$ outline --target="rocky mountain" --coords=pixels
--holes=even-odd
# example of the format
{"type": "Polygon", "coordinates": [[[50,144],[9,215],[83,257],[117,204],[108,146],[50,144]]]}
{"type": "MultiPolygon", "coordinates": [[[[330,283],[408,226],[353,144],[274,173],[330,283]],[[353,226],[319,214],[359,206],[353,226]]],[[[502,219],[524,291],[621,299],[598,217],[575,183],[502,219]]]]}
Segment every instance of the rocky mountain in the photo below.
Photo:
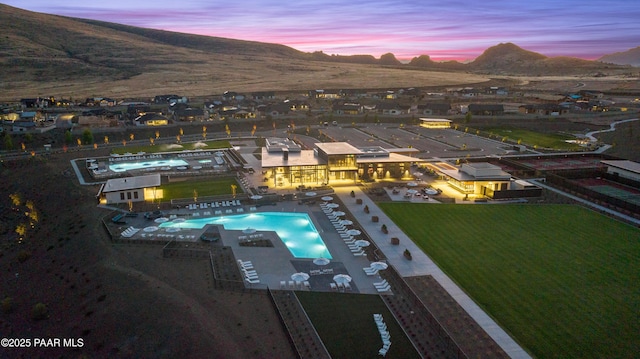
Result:
{"type": "Polygon", "coordinates": [[[633,66],[640,67],[640,46],[635,48],[622,52],[615,53],[606,55],[598,59],[597,61],[614,64],[623,65],[629,65],[633,66]]]}

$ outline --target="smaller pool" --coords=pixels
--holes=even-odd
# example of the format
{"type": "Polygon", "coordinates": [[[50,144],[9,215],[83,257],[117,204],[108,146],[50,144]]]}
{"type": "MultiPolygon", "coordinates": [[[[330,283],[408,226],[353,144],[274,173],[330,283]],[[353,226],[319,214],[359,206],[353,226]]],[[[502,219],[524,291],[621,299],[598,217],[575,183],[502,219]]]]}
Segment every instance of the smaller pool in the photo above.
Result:
{"type": "Polygon", "coordinates": [[[207,224],[222,224],[226,230],[243,230],[250,228],[260,231],[275,231],[295,258],[316,258],[323,257],[328,259],[332,258],[326,246],[307,213],[276,212],[260,212],[247,214],[191,219],[179,223],[168,222],[162,223],[159,227],[175,227],[199,229],[203,228],[207,224]]]}
{"type": "Polygon", "coordinates": [[[187,166],[189,162],[179,159],[162,159],[160,160],[152,160],[144,161],[128,162],[113,164],[109,165],[109,169],[114,172],[125,172],[125,171],[159,167],[172,167],[187,166]]]}

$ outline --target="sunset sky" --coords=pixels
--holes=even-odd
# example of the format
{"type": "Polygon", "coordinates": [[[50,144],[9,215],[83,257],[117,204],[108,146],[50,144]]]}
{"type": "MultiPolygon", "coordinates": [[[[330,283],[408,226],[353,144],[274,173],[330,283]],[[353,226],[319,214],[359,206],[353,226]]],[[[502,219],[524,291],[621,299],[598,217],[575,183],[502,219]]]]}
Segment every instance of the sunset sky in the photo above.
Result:
{"type": "Polygon", "coordinates": [[[640,2],[632,0],[609,0],[603,1],[581,0],[539,0],[535,1],[493,0],[480,1],[474,0],[376,0],[360,1],[316,0],[298,1],[252,0],[248,1],[190,0],[116,0],[102,1],[70,0],[4,0],[5,4],[31,11],[112,22],[142,27],[246,40],[283,44],[305,52],[322,51],[328,54],[352,55],[357,54],[381,55],[390,52],[400,59],[408,60],[419,55],[429,55],[435,60],[471,60],[478,56],[487,48],[501,43],[512,42],[521,47],[548,56],[570,56],[588,59],[597,59],[603,55],[640,46],[640,2]]]}

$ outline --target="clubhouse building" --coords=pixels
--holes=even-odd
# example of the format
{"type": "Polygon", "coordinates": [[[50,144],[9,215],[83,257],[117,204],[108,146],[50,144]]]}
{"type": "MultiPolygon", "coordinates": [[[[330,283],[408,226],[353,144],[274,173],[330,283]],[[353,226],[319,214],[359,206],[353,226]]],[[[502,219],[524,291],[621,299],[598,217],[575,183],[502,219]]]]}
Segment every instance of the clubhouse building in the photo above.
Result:
{"type": "Polygon", "coordinates": [[[262,167],[265,172],[266,184],[278,187],[286,187],[302,185],[318,186],[325,185],[353,184],[360,180],[369,181],[391,179],[412,179],[410,171],[412,165],[425,160],[408,156],[412,150],[403,149],[395,150],[389,150],[378,147],[357,148],[345,142],[316,143],[314,150],[304,150],[297,144],[289,139],[277,138],[268,138],[262,150],[262,167]]]}

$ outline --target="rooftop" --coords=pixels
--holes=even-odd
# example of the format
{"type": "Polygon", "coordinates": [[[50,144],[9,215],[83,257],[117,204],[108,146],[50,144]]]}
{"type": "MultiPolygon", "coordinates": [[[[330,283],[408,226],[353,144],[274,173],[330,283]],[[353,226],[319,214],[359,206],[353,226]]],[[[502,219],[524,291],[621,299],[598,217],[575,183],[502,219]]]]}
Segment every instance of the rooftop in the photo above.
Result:
{"type": "Polygon", "coordinates": [[[128,190],[152,187],[161,185],[160,173],[150,175],[130,177],[110,179],[107,181],[102,191],[104,193],[128,190]]]}

